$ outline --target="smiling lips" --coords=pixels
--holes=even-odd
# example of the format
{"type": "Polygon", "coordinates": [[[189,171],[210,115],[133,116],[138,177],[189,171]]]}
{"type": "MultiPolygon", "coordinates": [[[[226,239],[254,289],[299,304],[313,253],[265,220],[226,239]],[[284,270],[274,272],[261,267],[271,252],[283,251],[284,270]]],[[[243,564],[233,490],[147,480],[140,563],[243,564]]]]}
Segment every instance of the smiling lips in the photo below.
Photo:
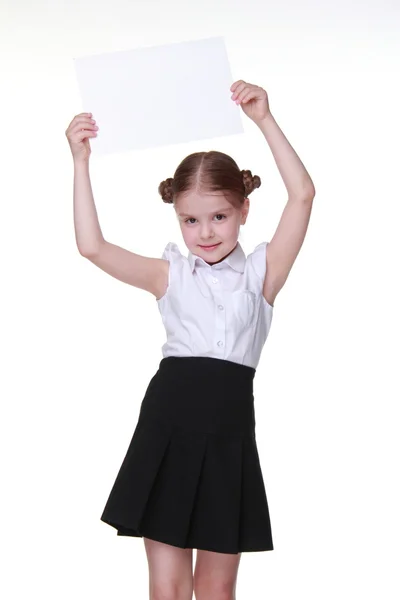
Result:
{"type": "Polygon", "coordinates": [[[216,244],[209,246],[204,246],[200,245],[201,248],[208,251],[213,249],[217,247],[217,246],[221,244],[220,243],[216,244]]]}

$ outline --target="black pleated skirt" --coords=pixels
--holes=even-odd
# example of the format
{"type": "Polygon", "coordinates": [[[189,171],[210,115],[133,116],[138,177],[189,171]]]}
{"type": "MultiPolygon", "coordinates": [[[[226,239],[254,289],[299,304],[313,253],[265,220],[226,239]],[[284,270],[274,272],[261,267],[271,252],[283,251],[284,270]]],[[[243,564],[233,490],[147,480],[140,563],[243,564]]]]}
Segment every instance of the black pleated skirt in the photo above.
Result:
{"type": "Polygon", "coordinates": [[[255,369],[226,360],[201,357],[168,357],[161,360],[158,370],[150,382],[141,404],[139,418],[129,446],[100,519],[118,530],[118,535],[148,538],[183,548],[191,548],[231,554],[246,552],[273,550],[273,545],[269,511],[256,442],[253,385],[255,369]]]}

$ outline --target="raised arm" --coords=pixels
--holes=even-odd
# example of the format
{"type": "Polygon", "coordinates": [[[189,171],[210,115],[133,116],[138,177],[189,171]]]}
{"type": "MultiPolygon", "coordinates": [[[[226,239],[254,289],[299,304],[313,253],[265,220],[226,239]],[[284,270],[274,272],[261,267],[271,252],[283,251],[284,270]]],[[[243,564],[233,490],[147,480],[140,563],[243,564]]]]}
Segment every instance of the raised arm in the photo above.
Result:
{"type": "Polygon", "coordinates": [[[267,117],[258,124],[269,145],[284,183],[288,192],[288,199],[276,230],[267,248],[266,256],[267,266],[263,292],[266,299],[272,305],[277,295],[285,283],[303,244],[309,224],[315,193],[314,185],[305,167],[276,122],[270,112],[267,117]]]}
{"type": "Polygon", "coordinates": [[[90,155],[89,136],[93,136],[94,127],[90,118],[85,113],[74,118],[66,132],[74,158],[74,171],[73,204],[75,235],[78,249],[81,255],[89,260],[95,265],[113,277],[130,285],[149,291],[158,299],[165,293],[168,282],[168,261],[161,259],[145,257],[122,248],[105,240],[102,234],[95,205],[91,184],[89,170],[89,159],[90,155]]]}
{"type": "Polygon", "coordinates": [[[273,305],[277,294],[283,286],[287,278],[304,241],[308,226],[315,194],[315,188],[310,176],[296,153],[276,122],[270,111],[268,96],[265,90],[258,86],[240,80],[231,85],[232,100],[239,104],[244,112],[261,130],[268,143],[288,193],[288,200],[275,233],[267,247],[266,258],[266,274],[263,291],[264,296],[268,303],[273,305]]]}

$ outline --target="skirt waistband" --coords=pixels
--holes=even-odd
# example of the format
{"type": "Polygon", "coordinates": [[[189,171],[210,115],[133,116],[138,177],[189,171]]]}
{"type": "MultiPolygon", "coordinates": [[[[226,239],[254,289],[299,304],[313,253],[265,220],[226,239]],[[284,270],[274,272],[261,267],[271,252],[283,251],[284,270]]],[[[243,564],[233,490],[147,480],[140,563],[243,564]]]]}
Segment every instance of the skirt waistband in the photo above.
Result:
{"type": "Polygon", "coordinates": [[[166,357],[161,360],[158,370],[150,382],[141,406],[139,422],[152,421],[170,428],[231,435],[254,435],[255,424],[253,386],[255,372],[254,368],[224,360],[206,357],[166,357]]]}

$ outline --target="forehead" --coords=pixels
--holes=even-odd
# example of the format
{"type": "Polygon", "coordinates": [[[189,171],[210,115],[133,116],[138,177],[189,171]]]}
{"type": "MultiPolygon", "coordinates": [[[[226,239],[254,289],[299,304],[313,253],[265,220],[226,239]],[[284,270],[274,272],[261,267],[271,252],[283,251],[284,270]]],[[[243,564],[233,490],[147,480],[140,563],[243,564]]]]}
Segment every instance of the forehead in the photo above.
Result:
{"type": "Polygon", "coordinates": [[[185,214],[189,214],[206,215],[213,212],[223,210],[228,211],[233,211],[234,209],[231,204],[226,198],[223,192],[215,192],[204,194],[199,194],[192,192],[183,194],[176,201],[175,208],[178,215],[185,214]]]}

